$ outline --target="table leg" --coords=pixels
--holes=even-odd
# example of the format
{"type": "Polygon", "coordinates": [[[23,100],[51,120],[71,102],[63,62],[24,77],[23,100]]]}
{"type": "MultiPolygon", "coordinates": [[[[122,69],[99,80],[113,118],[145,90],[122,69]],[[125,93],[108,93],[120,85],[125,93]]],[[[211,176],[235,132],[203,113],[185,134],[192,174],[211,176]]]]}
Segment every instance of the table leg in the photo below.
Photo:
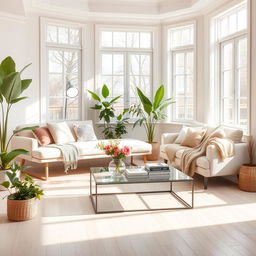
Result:
{"type": "Polygon", "coordinates": [[[172,192],[172,182],[170,182],[170,192],[172,192]]]}
{"type": "Polygon", "coordinates": [[[192,182],[192,208],[194,208],[194,179],[192,182]]]}
{"type": "Polygon", "coordinates": [[[97,191],[97,184],[94,186],[96,186],[95,193],[95,210],[97,214],[98,212],[98,204],[97,191]]]}
{"type": "Polygon", "coordinates": [[[90,170],[90,194],[92,197],[92,174],[90,170]]]}

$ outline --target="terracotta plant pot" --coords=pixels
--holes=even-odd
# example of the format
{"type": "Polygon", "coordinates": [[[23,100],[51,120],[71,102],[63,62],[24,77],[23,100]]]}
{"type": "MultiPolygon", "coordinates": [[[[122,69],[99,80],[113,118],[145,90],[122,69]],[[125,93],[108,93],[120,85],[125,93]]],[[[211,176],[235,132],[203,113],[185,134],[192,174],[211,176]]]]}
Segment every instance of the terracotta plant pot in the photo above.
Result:
{"type": "Polygon", "coordinates": [[[154,142],[152,143],[146,142],[152,145],[152,152],[151,154],[146,156],[147,160],[150,161],[154,161],[158,160],[160,152],[160,146],[158,142],[154,142]]]}
{"type": "Polygon", "coordinates": [[[239,174],[239,188],[244,191],[252,192],[256,192],[256,165],[244,165],[240,167],[239,174]]]}
{"type": "Polygon", "coordinates": [[[38,200],[35,198],[31,198],[33,199],[23,200],[15,200],[7,199],[7,215],[9,220],[14,221],[24,221],[29,220],[36,216],[38,207],[38,200]]]}

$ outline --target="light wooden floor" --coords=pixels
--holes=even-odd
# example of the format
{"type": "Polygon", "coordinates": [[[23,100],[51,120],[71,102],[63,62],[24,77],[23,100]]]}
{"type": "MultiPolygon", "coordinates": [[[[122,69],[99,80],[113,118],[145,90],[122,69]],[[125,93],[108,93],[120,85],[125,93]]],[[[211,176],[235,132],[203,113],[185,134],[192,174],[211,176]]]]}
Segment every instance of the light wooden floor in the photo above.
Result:
{"type": "MultiPolygon", "coordinates": [[[[248,193],[240,191],[235,183],[221,178],[210,179],[209,189],[204,192],[201,178],[196,176],[195,209],[189,210],[162,211],[95,215],[89,197],[89,173],[82,170],[88,169],[88,165],[96,165],[107,164],[97,161],[90,161],[89,164],[82,163],[80,170],[75,173],[67,175],[63,174],[62,168],[56,167],[49,168],[52,176],[48,182],[41,182],[46,194],[41,200],[38,216],[31,221],[16,223],[8,221],[6,217],[6,200],[0,201],[0,256],[37,256],[46,255],[56,256],[91,255],[95,256],[100,255],[139,255],[155,256],[174,255],[200,255],[204,256],[213,255],[256,255],[256,193],[248,193]]],[[[139,208],[144,207],[142,201],[136,195],[127,197],[111,197],[100,201],[103,207],[127,208],[132,206],[139,208]]],[[[142,199],[152,206],[166,205],[175,203],[165,195],[160,194],[153,197],[146,195],[142,199]]],[[[182,185],[177,188],[182,196],[189,198],[191,194],[186,191],[186,186],[182,185]]],[[[37,166],[33,171],[41,171],[37,166]]],[[[0,192],[0,197],[4,196],[5,192],[0,192]]],[[[154,187],[147,187],[148,190],[154,187]]]]}

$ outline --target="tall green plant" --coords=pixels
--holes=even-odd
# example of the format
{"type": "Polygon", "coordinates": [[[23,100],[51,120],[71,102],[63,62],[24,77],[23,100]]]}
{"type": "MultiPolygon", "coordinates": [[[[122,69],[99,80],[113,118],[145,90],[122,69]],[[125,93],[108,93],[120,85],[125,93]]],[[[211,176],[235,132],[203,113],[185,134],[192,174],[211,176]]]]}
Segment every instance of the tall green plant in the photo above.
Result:
{"type": "Polygon", "coordinates": [[[142,126],[143,125],[146,131],[147,137],[148,142],[151,143],[155,142],[154,140],[155,132],[155,128],[158,121],[163,120],[166,116],[164,113],[164,109],[165,109],[170,105],[174,103],[175,103],[172,98],[164,99],[164,85],[161,85],[155,93],[153,101],[149,101],[151,100],[137,87],[137,93],[139,97],[140,101],[140,104],[136,104],[130,108],[130,113],[138,118],[134,124],[133,128],[134,127],[138,125],[142,126]]]}
{"type": "Polygon", "coordinates": [[[28,88],[32,81],[31,79],[21,79],[21,75],[26,68],[32,64],[27,65],[20,71],[16,71],[16,65],[14,61],[11,57],[7,57],[1,62],[0,67],[0,98],[1,112],[0,135],[0,145],[1,151],[0,155],[1,163],[0,169],[10,169],[10,162],[15,158],[21,154],[25,154],[28,152],[23,149],[18,149],[8,152],[8,148],[11,140],[14,135],[21,131],[26,130],[34,129],[36,127],[27,127],[19,130],[15,130],[10,138],[8,138],[8,124],[10,116],[10,112],[13,105],[21,101],[26,99],[28,97],[20,97],[23,92],[28,88]]]}
{"type": "Polygon", "coordinates": [[[116,104],[121,95],[116,97],[112,99],[108,99],[110,94],[107,85],[103,85],[101,92],[101,95],[97,95],[97,94],[89,90],[87,90],[95,101],[97,101],[97,102],[91,109],[98,111],[99,111],[99,119],[104,121],[104,129],[103,131],[105,139],[110,139],[121,138],[122,135],[127,133],[125,124],[128,123],[128,118],[124,116],[127,111],[128,113],[128,109],[124,109],[122,113],[117,116],[116,117],[115,111],[114,104],[116,104]],[[113,118],[115,123],[117,124],[111,124],[111,121],[113,121],[113,118]]]}

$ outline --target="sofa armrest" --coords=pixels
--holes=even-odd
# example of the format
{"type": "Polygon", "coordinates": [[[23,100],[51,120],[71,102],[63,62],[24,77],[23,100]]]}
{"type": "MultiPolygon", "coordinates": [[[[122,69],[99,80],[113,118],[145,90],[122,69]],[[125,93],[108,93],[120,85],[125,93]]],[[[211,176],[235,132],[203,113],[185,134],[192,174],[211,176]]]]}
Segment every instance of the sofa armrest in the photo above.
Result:
{"type": "Polygon", "coordinates": [[[206,158],[207,158],[209,162],[209,166],[210,176],[218,176],[235,175],[237,174],[240,168],[243,164],[245,164],[249,163],[249,160],[248,147],[246,143],[236,143],[235,146],[235,155],[231,157],[224,159],[224,161],[221,161],[219,155],[217,148],[213,145],[209,145],[207,148],[206,153],[206,158]]]}
{"type": "Polygon", "coordinates": [[[178,136],[180,134],[178,133],[163,133],[161,137],[161,144],[169,144],[174,143],[174,142],[178,136]]]}
{"type": "MultiPolygon", "coordinates": [[[[248,163],[249,159],[248,147],[246,143],[235,143],[234,146],[235,154],[233,157],[238,157],[241,159],[242,163],[243,164],[244,164],[248,163]]],[[[220,161],[221,160],[219,154],[219,153],[215,145],[208,145],[206,151],[206,156],[209,161],[212,161],[216,159],[220,161]]]]}
{"type": "Polygon", "coordinates": [[[28,151],[30,156],[32,151],[37,149],[39,145],[38,146],[38,141],[36,139],[27,137],[18,136],[14,136],[11,141],[11,148],[12,150],[22,148],[20,149],[24,149],[28,151]]]}

